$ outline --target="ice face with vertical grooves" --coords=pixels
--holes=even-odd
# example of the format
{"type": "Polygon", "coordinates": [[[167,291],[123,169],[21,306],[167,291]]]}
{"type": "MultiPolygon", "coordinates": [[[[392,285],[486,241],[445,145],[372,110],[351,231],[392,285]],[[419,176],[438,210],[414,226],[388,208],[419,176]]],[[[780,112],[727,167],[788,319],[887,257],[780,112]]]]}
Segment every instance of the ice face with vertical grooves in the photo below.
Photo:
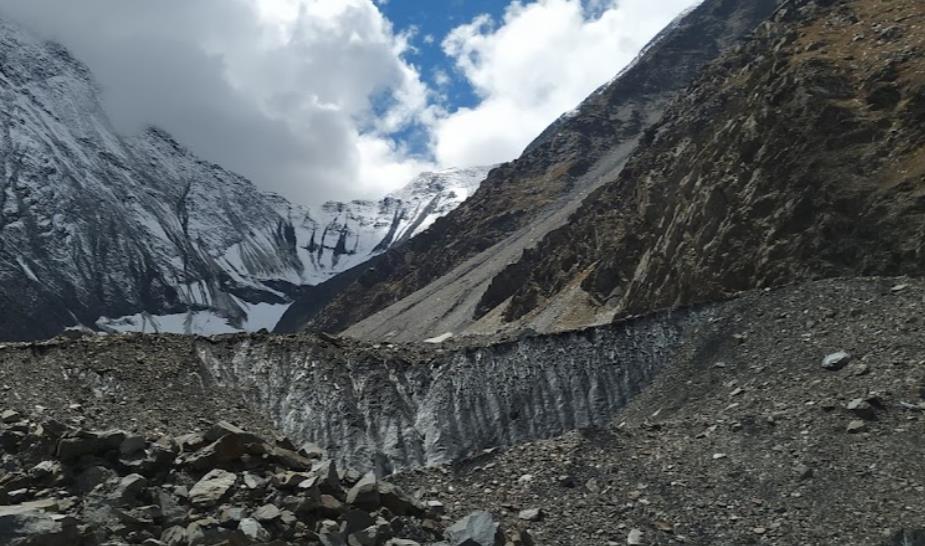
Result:
{"type": "Polygon", "coordinates": [[[687,325],[697,317],[688,312],[674,316],[645,318],[634,322],[548,336],[527,338],[497,345],[430,354],[413,363],[398,352],[393,358],[372,357],[370,353],[345,351],[335,362],[313,342],[294,339],[256,343],[249,339],[230,345],[203,340],[196,344],[196,355],[208,380],[249,393],[250,403],[268,413],[285,433],[300,440],[312,441],[329,450],[338,461],[353,467],[388,472],[403,468],[452,462],[488,448],[558,435],[569,430],[603,424],[641,390],[666,363],[687,325]]]}

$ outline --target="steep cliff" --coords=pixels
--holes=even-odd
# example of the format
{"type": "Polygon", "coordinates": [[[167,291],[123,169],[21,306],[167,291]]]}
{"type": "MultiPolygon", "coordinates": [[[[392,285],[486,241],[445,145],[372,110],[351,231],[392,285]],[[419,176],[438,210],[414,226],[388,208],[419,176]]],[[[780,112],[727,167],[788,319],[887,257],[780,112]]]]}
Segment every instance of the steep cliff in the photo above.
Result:
{"type": "Polygon", "coordinates": [[[662,122],[654,127],[620,176],[591,195],[566,226],[550,234],[496,279],[479,304],[480,315],[493,312],[519,324],[554,326],[561,317],[548,317],[569,306],[576,289],[595,302],[595,311],[621,315],[715,299],[742,290],[814,278],[849,275],[922,274],[924,270],[925,200],[925,12],[920,2],[849,0],[834,2],[789,1],[756,32],[752,40],[711,65],[671,107],[662,122]]]}

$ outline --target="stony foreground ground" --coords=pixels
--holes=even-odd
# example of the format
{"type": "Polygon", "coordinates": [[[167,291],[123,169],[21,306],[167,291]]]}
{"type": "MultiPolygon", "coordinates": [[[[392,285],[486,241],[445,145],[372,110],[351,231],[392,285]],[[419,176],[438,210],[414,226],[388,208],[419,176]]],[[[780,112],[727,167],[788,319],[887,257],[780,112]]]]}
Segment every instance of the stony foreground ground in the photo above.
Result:
{"type": "MultiPolygon", "coordinates": [[[[0,383],[5,392],[0,433],[0,541],[18,545],[75,544],[357,544],[501,546],[505,544],[582,545],[634,544],[915,546],[925,544],[925,337],[922,329],[925,283],[912,278],[874,278],[824,281],[747,294],[712,308],[697,331],[688,332],[667,368],[615,418],[559,437],[488,452],[455,465],[407,472],[381,480],[325,465],[318,450],[275,439],[273,427],[235,391],[196,384],[187,339],[128,337],[124,352],[111,349],[114,341],[83,340],[31,345],[32,352],[74,352],[70,366],[29,369],[4,360],[0,383]],[[95,374],[95,381],[72,382],[44,372],[62,369],[71,374],[95,374]],[[146,381],[124,382],[120,376],[150,368],[146,381]],[[87,384],[115,385],[96,397],[87,384]],[[36,535],[20,533],[36,524],[36,535]],[[234,425],[214,424],[226,416],[234,425]],[[50,534],[57,542],[34,539],[50,534]],[[152,366],[136,366],[140,357],[152,366]]],[[[399,351],[412,361],[421,348],[363,348],[351,341],[331,339],[329,351],[399,351]]],[[[286,343],[286,338],[253,337],[255,343],[286,343]]],[[[24,354],[22,346],[3,357],[24,354]]]]}
{"type": "Polygon", "coordinates": [[[437,469],[402,475],[397,483],[439,494],[454,517],[477,507],[492,510],[509,526],[529,527],[538,543],[551,545],[668,544],[729,545],[925,545],[925,289],[921,282],[894,278],[824,282],[749,295],[730,305],[728,314],[683,349],[673,368],[667,370],[612,423],[500,452],[447,469],[437,469]],[[851,355],[825,368],[823,358],[843,351],[851,355]]]}

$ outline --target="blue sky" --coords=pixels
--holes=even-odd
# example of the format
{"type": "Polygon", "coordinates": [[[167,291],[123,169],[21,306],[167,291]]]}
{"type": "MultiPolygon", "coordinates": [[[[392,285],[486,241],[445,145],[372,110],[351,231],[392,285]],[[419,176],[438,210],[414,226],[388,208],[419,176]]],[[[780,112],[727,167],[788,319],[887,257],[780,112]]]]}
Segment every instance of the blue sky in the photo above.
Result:
{"type": "Polygon", "coordinates": [[[163,128],[202,157],[244,175],[264,190],[279,192],[294,201],[314,206],[328,199],[376,198],[405,184],[422,171],[493,164],[514,159],[549,124],[619,72],[670,21],[698,0],[111,0],[0,0],[0,15],[14,19],[40,35],[61,42],[90,68],[103,91],[103,104],[117,130],[131,136],[150,124],[163,128]]]}
{"type": "MultiPolygon", "coordinates": [[[[422,0],[390,0],[386,3],[380,3],[378,7],[399,33],[410,33],[413,48],[406,55],[407,60],[418,67],[422,77],[432,89],[437,90],[444,104],[450,109],[473,107],[479,103],[478,95],[465,77],[454,68],[453,59],[446,55],[442,46],[443,40],[454,28],[470,22],[478,16],[488,15],[494,20],[500,20],[508,4],[499,0],[448,0],[441,2],[422,0]]],[[[405,146],[411,155],[426,158],[429,152],[429,129],[419,123],[413,123],[390,135],[405,146]]]]}
{"type": "Polygon", "coordinates": [[[438,2],[423,0],[391,0],[384,4],[380,4],[381,11],[392,23],[399,32],[416,29],[413,43],[415,50],[408,55],[410,61],[420,66],[422,76],[435,88],[443,87],[435,80],[438,73],[444,74],[450,77],[450,85],[444,90],[453,107],[467,107],[476,105],[478,98],[465,78],[460,76],[452,68],[452,60],[443,52],[442,41],[454,28],[471,21],[480,15],[487,14],[496,20],[500,19],[508,3],[498,0],[449,0],[438,2]]]}

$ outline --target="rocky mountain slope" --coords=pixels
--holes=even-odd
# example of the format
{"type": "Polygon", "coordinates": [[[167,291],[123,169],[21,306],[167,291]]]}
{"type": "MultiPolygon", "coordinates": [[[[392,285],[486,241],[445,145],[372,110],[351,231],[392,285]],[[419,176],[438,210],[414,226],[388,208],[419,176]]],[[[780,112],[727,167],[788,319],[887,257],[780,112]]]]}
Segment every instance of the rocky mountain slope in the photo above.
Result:
{"type": "Polygon", "coordinates": [[[316,212],[289,205],[281,197],[261,194],[249,181],[196,157],[161,130],[151,129],[130,139],[115,133],[99,101],[99,91],[88,69],[60,46],[42,41],[7,21],[0,21],[0,307],[0,339],[26,339],[50,336],[75,325],[123,330],[158,330],[204,333],[273,327],[301,286],[316,284],[423,230],[438,216],[450,210],[474,190],[486,170],[475,169],[423,175],[405,189],[378,202],[328,203],[316,212]]]}
{"type": "Polygon", "coordinates": [[[348,334],[373,338],[391,334],[395,339],[420,339],[454,331],[471,323],[477,306],[491,279],[551,230],[562,225],[587,194],[617,174],[647,128],[657,121],[672,97],[690,83],[703,66],[756,27],[776,7],[776,0],[708,0],[676,21],[653,41],[633,65],[592,95],[574,111],[565,115],[529,146],[518,160],[494,169],[476,194],[459,208],[436,223],[431,230],[403,246],[382,255],[354,275],[357,279],[325,306],[308,303],[309,312],[293,305],[291,316],[284,317],[281,330],[294,330],[307,320],[311,329],[340,331],[366,318],[348,334]]]}
{"type": "MultiPolygon", "coordinates": [[[[593,302],[594,313],[617,316],[718,298],[735,291],[807,279],[845,275],[922,274],[925,170],[925,10],[920,2],[855,0],[832,2],[790,1],[748,42],[709,67],[675,102],[619,176],[591,195],[563,228],[552,233],[491,282],[475,317],[492,314],[500,321],[560,328],[580,292],[593,302]]],[[[594,316],[586,309],[583,321],[594,316]]]]}
{"type": "MultiPolygon", "coordinates": [[[[293,243],[289,250],[294,256],[298,267],[287,276],[278,273],[260,280],[259,289],[277,292],[278,300],[268,304],[253,305],[243,301],[246,317],[243,321],[230,320],[220,308],[192,309],[173,314],[154,315],[147,311],[112,319],[103,317],[95,325],[110,332],[143,332],[190,333],[207,335],[274,328],[295,299],[305,298],[342,283],[339,274],[360,266],[373,257],[427,230],[436,219],[454,209],[474,192],[490,168],[480,167],[422,173],[403,188],[376,201],[358,200],[347,202],[330,201],[316,208],[294,205],[278,195],[257,195],[280,217],[276,220],[293,243]]],[[[217,264],[223,271],[241,272],[260,259],[242,247],[229,249],[217,264]]]]}
{"type": "MultiPolygon", "coordinates": [[[[173,336],[114,336],[11,345],[0,348],[0,381],[12,410],[93,429],[120,428],[153,436],[179,436],[193,429],[206,437],[216,410],[230,414],[238,424],[269,433],[266,415],[298,445],[312,440],[341,466],[384,471],[405,469],[391,480],[423,499],[443,498],[450,522],[477,508],[487,508],[509,532],[528,529],[536,544],[586,545],[617,544],[819,544],[899,545],[903,536],[915,537],[925,525],[920,499],[925,481],[920,453],[925,435],[925,370],[920,319],[925,283],[900,277],[824,281],[749,293],[732,300],[581,331],[480,346],[382,345],[327,337],[242,335],[203,339],[173,336]],[[436,466],[427,470],[412,470],[423,462],[436,466]],[[164,379],[153,386],[152,372],[164,379]]],[[[187,477],[186,459],[200,457],[201,446],[181,455],[175,484],[192,486],[206,469],[187,477]]],[[[29,500],[47,498],[40,488],[25,482],[29,500]]],[[[253,511],[261,501],[249,501],[244,489],[236,502],[253,511]]],[[[13,450],[4,460],[21,465],[24,455],[13,450]]],[[[221,517],[199,523],[221,531],[221,517]]],[[[207,516],[192,506],[188,521],[207,516]]],[[[253,461],[259,474],[266,462],[253,461]]]]}

